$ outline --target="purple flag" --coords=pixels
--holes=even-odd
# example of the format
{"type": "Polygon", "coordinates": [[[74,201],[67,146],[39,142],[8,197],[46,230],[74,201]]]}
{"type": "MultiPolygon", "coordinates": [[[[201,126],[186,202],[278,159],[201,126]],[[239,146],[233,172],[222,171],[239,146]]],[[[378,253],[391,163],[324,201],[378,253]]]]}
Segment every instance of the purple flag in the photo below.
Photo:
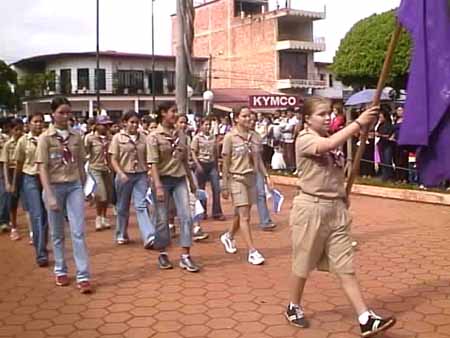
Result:
{"type": "Polygon", "coordinates": [[[448,0],[402,0],[398,13],[399,20],[410,33],[414,43],[414,47],[407,91],[407,99],[405,109],[405,116],[400,132],[399,144],[418,146],[417,161],[420,177],[423,184],[430,186],[437,185],[450,177],[450,10],[448,0]]]}

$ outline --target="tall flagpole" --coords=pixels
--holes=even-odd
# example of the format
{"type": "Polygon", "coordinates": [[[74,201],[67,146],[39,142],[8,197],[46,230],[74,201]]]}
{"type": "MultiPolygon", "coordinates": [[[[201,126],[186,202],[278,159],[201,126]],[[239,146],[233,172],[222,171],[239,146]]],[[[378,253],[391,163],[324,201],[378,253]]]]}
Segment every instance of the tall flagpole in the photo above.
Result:
{"type": "Polygon", "coordinates": [[[96,11],[97,9],[96,16],[96,61],[95,82],[96,96],[97,108],[97,112],[94,112],[94,116],[101,111],[100,110],[100,99],[99,78],[100,60],[99,39],[99,0],[97,0],[96,3],[96,11]]]}
{"type": "Polygon", "coordinates": [[[155,114],[156,110],[155,86],[155,62],[154,33],[154,1],[156,0],[151,0],[151,25],[152,33],[151,37],[152,51],[152,71],[151,69],[152,75],[152,81],[151,85],[152,97],[152,114],[155,114]]]}
{"type": "MultiPolygon", "coordinates": [[[[378,82],[372,105],[376,106],[380,105],[380,100],[383,89],[390,72],[393,61],[394,53],[399,40],[402,28],[399,22],[397,21],[395,29],[392,35],[388,49],[385,58],[383,66],[378,82]]],[[[359,174],[360,168],[360,163],[362,156],[364,153],[370,127],[361,130],[360,141],[360,145],[355,155],[352,170],[349,177],[347,181],[346,191],[347,197],[349,197],[355,180],[359,174]]]]}

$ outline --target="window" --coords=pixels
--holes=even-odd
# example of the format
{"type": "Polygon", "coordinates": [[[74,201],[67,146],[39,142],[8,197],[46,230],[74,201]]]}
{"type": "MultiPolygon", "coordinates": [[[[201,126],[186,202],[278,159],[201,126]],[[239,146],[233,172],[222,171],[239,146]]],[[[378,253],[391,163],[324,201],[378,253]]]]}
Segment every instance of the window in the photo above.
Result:
{"type": "Polygon", "coordinates": [[[332,87],[333,87],[334,83],[333,82],[333,76],[331,73],[329,76],[329,86],[332,87]]]}
{"type": "Polygon", "coordinates": [[[319,74],[320,78],[320,81],[325,81],[325,74],[319,74]]]}
{"type": "Polygon", "coordinates": [[[280,52],[280,56],[279,60],[280,66],[280,79],[308,79],[307,64],[307,54],[296,52],[280,52]]]}
{"type": "Polygon", "coordinates": [[[94,86],[97,91],[97,79],[98,77],[99,90],[106,90],[106,74],[105,69],[98,69],[98,73],[96,68],[95,71],[95,76],[94,80],[95,82],[94,86]]]}
{"type": "Polygon", "coordinates": [[[85,68],[83,69],[78,69],[77,72],[77,89],[81,90],[84,89],[89,89],[89,69],[85,68]]]}
{"type": "Polygon", "coordinates": [[[61,94],[71,94],[72,89],[71,86],[71,69],[61,69],[60,72],[60,86],[61,94]]]}
{"type": "Polygon", "coordinates": [[[119,90],[124,90],[126,87],[130,93],[134,93],[138,90],[144,90],[144,71],[124,70],[119,70],[117,74],[118,76],[118,84],[119,90]]]}
{"type": "Polygon", "coordinates": [[[49,78],[48,85],[49,91],[55,92],[56,90],[56,72],[55,70],[51,70],[49,73],[49,78]]]}
{"type": "Polygon", "coordinates": [[[149,86],[150,92],[152,92],[153,80],[155,80],[154,81],[155,91],[155,95],[160,95],[164,94],[164,72],[160,71],[155,71],[154,74],[154,79],[153,78],[152,73],[149,74],[149,86]]]}

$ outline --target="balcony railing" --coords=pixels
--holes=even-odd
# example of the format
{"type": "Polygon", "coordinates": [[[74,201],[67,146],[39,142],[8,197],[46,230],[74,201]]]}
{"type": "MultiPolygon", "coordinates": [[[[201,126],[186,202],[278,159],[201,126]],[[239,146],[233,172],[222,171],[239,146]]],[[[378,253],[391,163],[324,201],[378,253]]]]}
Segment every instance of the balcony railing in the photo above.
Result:
{"type": "Polygon", "coordinates": [[[278,41],[276,44],[276,51],[287,50],[296,50],[307,51],[322,52],[326,50],[325,38],[315,38],[314,41],[306,41],[290,40],[278,41]]]}
{"type": "Polygon", "coordinates": [[[318,79],[282,79],[278,80],[276,85],[278,90],[296,88],[310,88],[317,89],[325,88],[329,87],[327,81],[318,79]]]}

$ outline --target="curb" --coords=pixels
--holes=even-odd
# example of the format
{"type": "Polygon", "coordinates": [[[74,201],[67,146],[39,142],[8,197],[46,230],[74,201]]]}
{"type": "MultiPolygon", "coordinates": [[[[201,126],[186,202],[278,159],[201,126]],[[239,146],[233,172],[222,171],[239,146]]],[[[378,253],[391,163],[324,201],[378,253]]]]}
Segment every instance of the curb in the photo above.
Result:
{"type": "MultiPolygon", "coordinates": [[[[401,189],[355,184],[352,190],[352,194],[376,197],[386,198],[411,202],[425,203],[439,205],[450,206],[450,194],[447,194],[432,192],[411,190],[407,189],[401,189]]],[[[271,181],[275,184],[291,186],[297,186],[297,177],[277,176],[275,175],[271,177],[271,181]]]]}

